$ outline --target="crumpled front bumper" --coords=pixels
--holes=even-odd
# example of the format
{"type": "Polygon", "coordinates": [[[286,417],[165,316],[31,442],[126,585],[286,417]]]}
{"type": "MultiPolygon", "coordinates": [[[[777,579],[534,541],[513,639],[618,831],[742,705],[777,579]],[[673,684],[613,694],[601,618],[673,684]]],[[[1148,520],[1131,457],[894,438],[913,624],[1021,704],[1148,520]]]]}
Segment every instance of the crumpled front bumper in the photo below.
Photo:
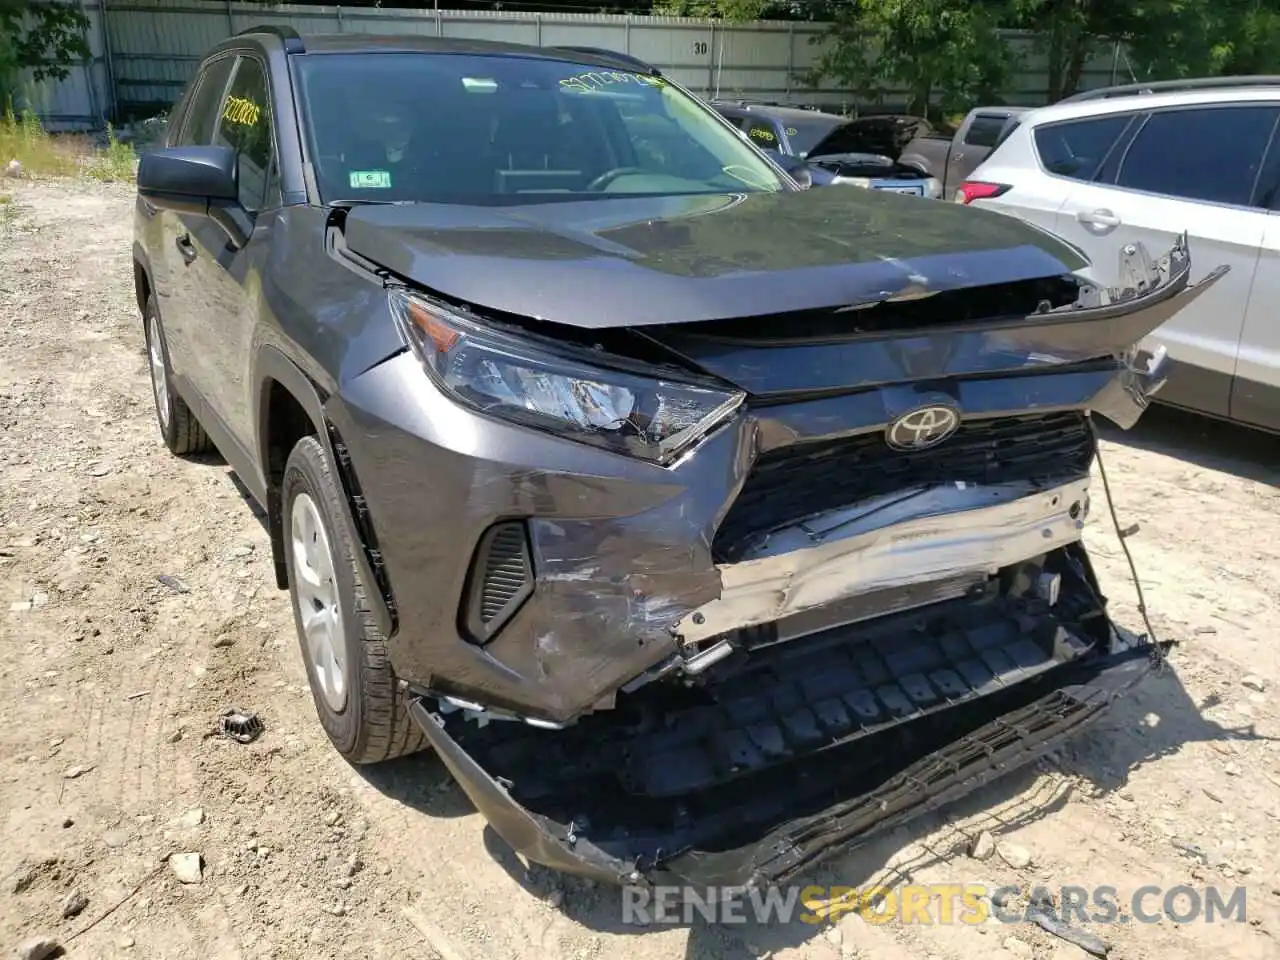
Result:
{"type": "MultiPolygon", "coordinates": [[[[619,856],[616,846],[604,851],[588,838],[589,823],[559,822],[524,807],[510,795],[510,785],[489,774],[446,730],[444,721],[422,698],[411,703],[411,712],[438,754],[480,812],[513,849],[530,860],[561,871],[615,884],[682,883],[705,887],[750,887],[782,882],[826,858],[858,846],[901,823],[954,800],[996,778],[1029,763],[1096,722],[1112,703],[1132,689],[1158,662],[1156,648],[1143,638],[1117,636],[1109,649],[1034,680],[1019,684],[982,700],[995,711],[968,726],[946,711],[946,719],[914,721],[915,754],[878,781],[867,781],[865,791],[835,798],[826,808],[783,821],[765,833],[713,849],[683,849],[655,858],[619,856]]],[[[807,762],[828,768],[839,759],[823,753],[807,762]]]]}

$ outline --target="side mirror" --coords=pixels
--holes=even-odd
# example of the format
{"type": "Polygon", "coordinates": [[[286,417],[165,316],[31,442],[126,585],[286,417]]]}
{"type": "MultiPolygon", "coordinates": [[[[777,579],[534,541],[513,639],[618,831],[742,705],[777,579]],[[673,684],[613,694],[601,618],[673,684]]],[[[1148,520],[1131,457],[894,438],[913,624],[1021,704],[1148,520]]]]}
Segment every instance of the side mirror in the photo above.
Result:
{"type": "Polygon", "coordinates": [[[802,189],[809,189],[814,182],[810,166],[805,159],[791,155],[778,155],[778,163],[798,182],[802,189]]]}
{"type": "Polygon", "coordinates": [[[238,250],[247,240],[252,225],[238,200],[237,159],[235,151],[227,146],[184,146],[166,148],[145,154],[140,160],[137,178],[139,195],[153,206],[178,212],[209,217],[227,233],[230,244],[238,250]]]}

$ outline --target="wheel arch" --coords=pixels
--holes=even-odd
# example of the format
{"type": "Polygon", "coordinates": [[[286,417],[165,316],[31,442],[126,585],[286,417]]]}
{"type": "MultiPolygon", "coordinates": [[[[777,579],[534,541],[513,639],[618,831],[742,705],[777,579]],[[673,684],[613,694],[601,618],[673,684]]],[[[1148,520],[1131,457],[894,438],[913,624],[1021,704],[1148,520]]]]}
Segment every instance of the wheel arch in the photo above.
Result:
{"type": "Polygon", "coordinates": [[[135,297],[140,314],[145,313],[146,300],[154,290],[154,283],[152,277],[150,262],[145,250],[141,243],[135,241],[133,245],[133,264],[135,297]]]}
{"type": "Polygon", "coordinates": [[[285,464],[293,447],[303,436],[315,436],[324,449],[339,481],[346,509],[341,516],[348,538],[356,545],[355,556],[379,628],[384,636],[391,637],[396,627],[395,607],[377,552],[373,547],[366,511],[358,509],[362,502],[352,466],[336,429],[325,415],[321,388],[277,347],[262,346],[255,357],[254,382],[257,386],[255,451],[265,482],[267,525],[277,586],[281,589],[289,588],[284,554],[282,482],[285,464]]]}

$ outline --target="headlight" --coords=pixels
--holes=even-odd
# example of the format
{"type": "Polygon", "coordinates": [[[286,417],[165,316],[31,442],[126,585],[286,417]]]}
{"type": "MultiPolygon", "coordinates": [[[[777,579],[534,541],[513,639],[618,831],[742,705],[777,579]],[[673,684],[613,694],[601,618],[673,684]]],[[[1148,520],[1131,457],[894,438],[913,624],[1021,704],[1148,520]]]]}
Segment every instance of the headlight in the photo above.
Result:
{"type": "Polygon", "coordinates": [[[629,370],[605,368],[575,357],[570,349],[547,347],[485,327],[437,303],[398,289],[389,291],[390,307],[404,336],[434,381],[458,400],[482,412],[613,451],[667,465],[730,416],[744,399],[743,392],[662,379],[629,370]]]}

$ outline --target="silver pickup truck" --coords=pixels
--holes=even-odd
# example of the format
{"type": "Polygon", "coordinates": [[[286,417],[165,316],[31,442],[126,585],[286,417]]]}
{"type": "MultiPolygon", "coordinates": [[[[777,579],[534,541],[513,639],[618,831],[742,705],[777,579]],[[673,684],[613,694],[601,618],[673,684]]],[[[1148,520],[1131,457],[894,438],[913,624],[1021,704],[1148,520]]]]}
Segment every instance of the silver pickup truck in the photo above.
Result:
{"type": "Polygon", "coordinates": [[[968,176],[1017,125],[1018,116],[1030,108],[1010,106],[980,107],[969,112],[953,136],[937,130],[924,130],[906,146],[898,158],[900,163],[920,168],[942,184],[943,199],[951,200],[956,189],[968,176]]]}

